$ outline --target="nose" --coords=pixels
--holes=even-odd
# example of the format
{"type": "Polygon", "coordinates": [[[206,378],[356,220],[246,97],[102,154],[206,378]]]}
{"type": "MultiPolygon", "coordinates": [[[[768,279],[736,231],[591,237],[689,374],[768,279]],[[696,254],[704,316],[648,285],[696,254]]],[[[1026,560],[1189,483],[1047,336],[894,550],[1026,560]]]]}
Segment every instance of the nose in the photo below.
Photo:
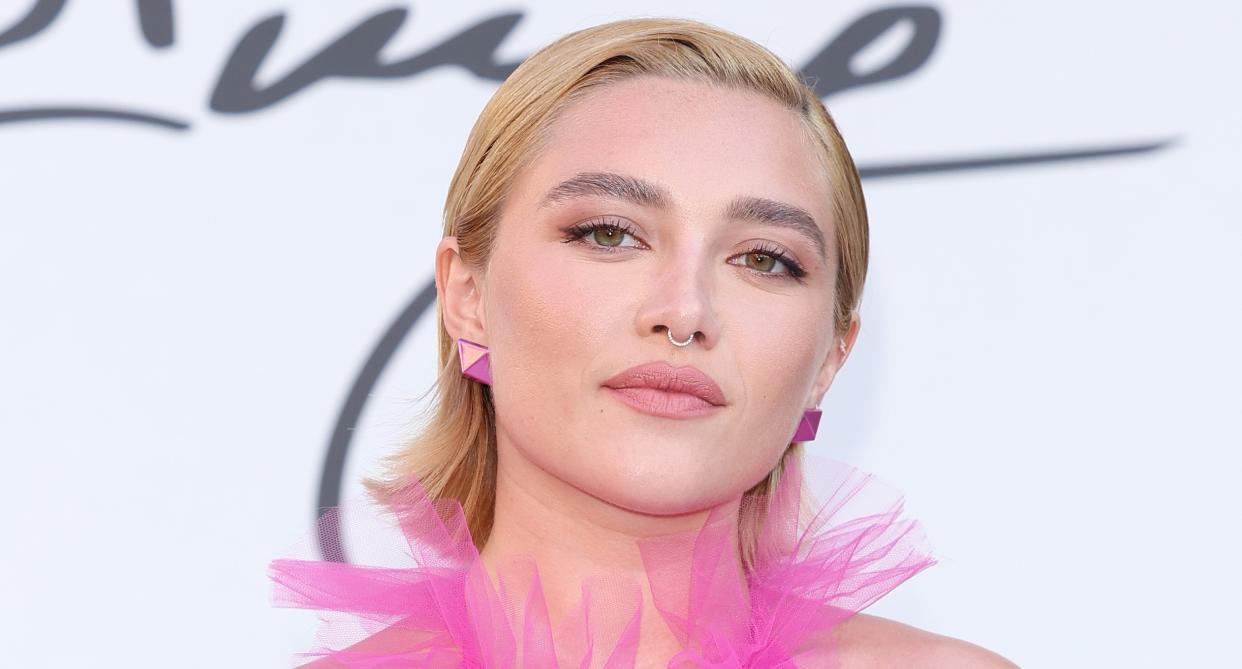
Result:
{"type": "Polygon", "coordinates": [[[709,349],[714,347],[719,337],[719,323],[714,308],[714,277],[705,258],[693,257],[688,249],[675,256],[671,256],[659,265],[659,273],[648,281],[649,292],[643,301],[636,316],[636,325],[640,336],[666,339],[670,330],[673,338],[681,342],[689,341],[709,349]]]}

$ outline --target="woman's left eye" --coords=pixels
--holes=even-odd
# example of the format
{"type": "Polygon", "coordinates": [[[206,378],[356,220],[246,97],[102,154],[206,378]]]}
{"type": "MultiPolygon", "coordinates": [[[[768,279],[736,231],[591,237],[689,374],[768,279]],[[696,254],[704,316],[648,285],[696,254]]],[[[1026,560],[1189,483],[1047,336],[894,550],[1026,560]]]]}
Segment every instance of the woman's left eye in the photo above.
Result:
{"type": "Polygon", "coordinates": [[[742,258],[746,266],[761,272],[768,273],[781,273],[779,272],[774,272],[773,268],[778,265],[784,268],[784,263],[774,255],[765,253],[752,251],[736,257],[742,258]]]}
{"type": "Polygon", "coordinates": [[[733,258],[743,258],[743,265],[759,273],[801,281],[805,274],[803,268],[786,255],[773,249],[757,248],[733,258]],[[777,271],[773,269],[778,266],[783,267],[785,271],[777,271]]]}

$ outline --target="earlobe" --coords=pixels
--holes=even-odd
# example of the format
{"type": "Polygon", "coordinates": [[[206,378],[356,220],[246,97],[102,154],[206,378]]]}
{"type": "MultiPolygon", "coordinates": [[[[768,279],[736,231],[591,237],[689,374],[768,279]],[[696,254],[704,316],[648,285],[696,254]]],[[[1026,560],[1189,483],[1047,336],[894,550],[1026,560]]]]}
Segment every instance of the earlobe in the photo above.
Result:
{"type": "Polygon", "coordinates": [[[482,294],[476,272],[468,266],[460,256],[460,250],[455,236],[448,236],[443,238],[437,247],[435,262],[435,281],[444,327],[451,338],[456,339],[462,338],[482,343],[487,342],[482,314],[482,294]]]}

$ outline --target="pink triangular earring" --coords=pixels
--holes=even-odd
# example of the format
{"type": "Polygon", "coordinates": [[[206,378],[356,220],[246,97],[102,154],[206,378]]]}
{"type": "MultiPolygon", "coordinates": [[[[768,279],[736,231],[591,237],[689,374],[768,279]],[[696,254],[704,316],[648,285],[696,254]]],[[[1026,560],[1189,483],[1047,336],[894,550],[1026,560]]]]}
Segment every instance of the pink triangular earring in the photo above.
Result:
{"type": "Polygon", "coordinates": [[[797,429],[791,441],[797,442],[814,440],[816,435],[822,414],[821,410],[817,408],[812,408],[805,410],[797,429]]]}
{"type": "Polygon", "coordinates": [[[464,376],[471,378],[485,385],[491,385],[491,378],[489,357],[489,350],[487,346],[459,338],[458,343],[460,367],[464,376]]]}

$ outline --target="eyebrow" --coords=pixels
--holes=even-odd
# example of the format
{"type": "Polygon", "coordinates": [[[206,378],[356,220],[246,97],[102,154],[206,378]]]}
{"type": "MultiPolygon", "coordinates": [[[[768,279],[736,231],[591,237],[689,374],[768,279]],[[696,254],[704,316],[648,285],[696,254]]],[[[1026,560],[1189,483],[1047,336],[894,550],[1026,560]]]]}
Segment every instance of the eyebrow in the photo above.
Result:
{"type": "MultiPolygon", "coordinates": [[[[581,172],[557,184],[547,192],[537,208],[541,208],[584,197],[605,197],[629,202],[641,206],[667,210],[672,208],[672,197],[665,188],[642,179],[611,172],[581,172]]],[[[726,207],[726,216],[731,219],[748,220],[772,226],[788,228],[806,237],[814,244],[822,259],[826,259],[827,249],[822,231],[811,214],[801,207],[767,198],[740,195],[726,207]]]]}

